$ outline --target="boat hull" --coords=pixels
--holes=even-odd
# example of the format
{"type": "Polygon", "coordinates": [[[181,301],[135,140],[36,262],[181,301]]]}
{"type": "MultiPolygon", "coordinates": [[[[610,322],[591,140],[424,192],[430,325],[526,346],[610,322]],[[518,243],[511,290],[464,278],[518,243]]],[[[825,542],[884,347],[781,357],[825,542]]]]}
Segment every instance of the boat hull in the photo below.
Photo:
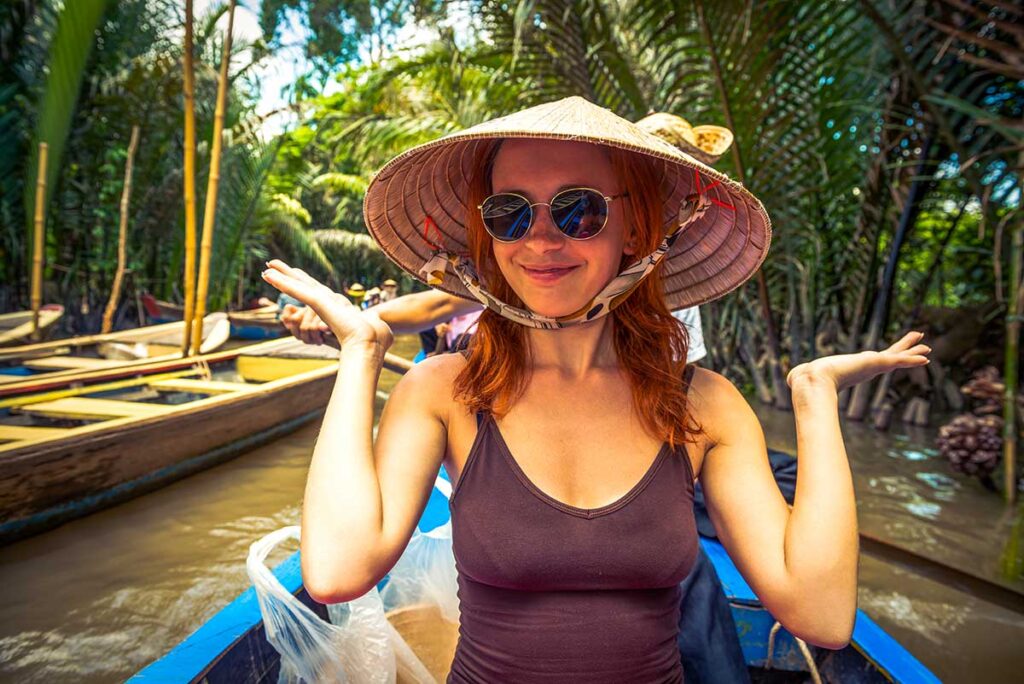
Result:
{"type": "MultiPolygon", "coordinates": [[[[243,684],[276,681],[280,668],[279,655],[267,641],[255,591],[251,587],[218,613],[169,653],[128,680],[130,684],[142,684],[155,681],[218,684],[243,684]]],[[[860,683],[900,682],[938,684],[939,680],[911,654],[862,612],[858,610],[852,645],[837,651],[812,648],[817,666],[825,682],[860,683]]],[[[714,566],[729,600],[748,667],[761,670],[766,666],[768,635],[775,620],[760,604],[718,541],[701,538],[701,544],[714,566]]],[[[327,617],[325,608],[311,599],[303,588],[299,556],[297,551],[275,568],[274,573],[283,586],[322,618],[327,617]]],[[[787,671],[804,671],[806,666],[795,641],[781,629],[774,644],[773,669],[787,671]]],[[[431,495],[419,525],[421,531],[429,531],[448,518],[448,500],[436,490],[431,495]]]]}
{"type": "Polygon", "coordinates": [[[229,459],[260,444],[295,429],[319,415],[327,404],[336,374],[336,363],[323,362],[321,368],[272,381],[230,397],[214,396],[184,404],[163,415],[121,418],[69,431],[65,438],[33,442],[14,448],[7,444],[0,452],[0,544],[6,544],[139,495],[229,459]]]}

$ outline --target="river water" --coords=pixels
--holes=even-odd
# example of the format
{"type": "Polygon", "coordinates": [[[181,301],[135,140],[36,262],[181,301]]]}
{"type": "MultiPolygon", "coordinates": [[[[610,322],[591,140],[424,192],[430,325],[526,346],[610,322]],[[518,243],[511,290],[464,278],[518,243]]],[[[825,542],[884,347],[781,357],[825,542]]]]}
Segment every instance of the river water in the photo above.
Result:
{"type": "MultiPolygon", "coordinates": [[[[140,498],[0,550],[0,682],[111,682],[123,680],[174,646],[249,585],[243,565],[250,544],[269,531],[298,522],[303,485],[317,428],[314,424],[232,461],[140,498]]],[[[844,423],[843,432],[853,468],[862,530],[972,573],[1001,581],[997,562],[1010,527],[1000,500],[969,479],[952,474],[932,446],[936,428],[906,428],[896,421],[887,435],[855,423],[844,423]]],[[[860,606],[946,682],[1020,682],[1024,617],[863,554],[860,569],[860,606]]],[[[794,452],[795,440],[792,414],[756,407],[770,447],[794,452]]],[[[381,379],[385,390],[397,379],[387,371],[381,379]]]]}

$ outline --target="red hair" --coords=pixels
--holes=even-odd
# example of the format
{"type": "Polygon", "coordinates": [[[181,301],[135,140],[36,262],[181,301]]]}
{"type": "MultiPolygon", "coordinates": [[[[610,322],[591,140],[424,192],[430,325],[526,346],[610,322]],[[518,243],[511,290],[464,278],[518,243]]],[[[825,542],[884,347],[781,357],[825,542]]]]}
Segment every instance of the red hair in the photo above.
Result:
{"type": "MultiPolygon", "coordinates": [[[[667,310],[659,265],[612,313],[614,350],[629,380],[634,407],[647,431],[674,447],[690,434],[700,433],[700,426],[693,427],[682,382],[689,342],[685,327],[667,310]]],[[[466,365],[455,380],[455,397],[471,412],[487,411],[498,417],[505,415],[524,392],[528,380],[529,352],[526,328],[488,309],[481,314],[466,365]]],[[[660,187],[661,177],[657,162],[623,150],[606,147],[613,169],[629,196],[625,206],[627,225],[633,226],[638,256],[652,253],[664,238],[660,187]]],[[[488,289],[499,299],[513,306],[524,306],[501,273],[493,254],[491,241],[478,212],[470,211],[466,221],[470,255],[488,289]]],[[[501,141],[492,142],[477,159],[469,182],[467,206],[476,207],[491,193],[491,172],[501,141]]],[[[637,257],[623,255],[620,270],[637,257]]]]}

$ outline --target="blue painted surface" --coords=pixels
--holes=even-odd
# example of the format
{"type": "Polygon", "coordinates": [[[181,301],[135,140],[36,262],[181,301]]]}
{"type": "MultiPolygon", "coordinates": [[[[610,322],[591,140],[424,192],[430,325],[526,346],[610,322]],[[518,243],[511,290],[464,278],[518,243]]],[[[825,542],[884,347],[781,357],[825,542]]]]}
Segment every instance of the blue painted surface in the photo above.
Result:
{"type": "Polygon", "coordinates": [[[253,341],[275,339],[284,335],[286,331],[283,326],[279,329],[269,328],[261,326],[238,326],[231,324],[230,335],[232,338],[253,341]]]}
{"type": "Polygon", "coordinates": [[[292,431],[321,414],[321,410],[317,410],[210,451],[206,453],[161,469],[93,495],[52,507],[28,517],[0,524],[0,543],[4,543],[57,526],[62,523],[108,507],[153,489],[164,483],[175,481],[195,472],[211,467],[236,455],[292,431]]]}
{"type": "Polygon", "coordinates": [[[873,662],[879,665],[885,664],[883,669],[896,681],[928,684],[932,683],[939,684],[941,680],[881,628],[866,614],[858,609],[854,629],[853,638],[854,646],[873,662]]]}
{"type": "Polygon", "coordinates": [[[426,359],[426,355],[425,350],[421,349],[414,358],[412,363],[418,363],[426,359]]]}
{"type": "Polygon", "coordinates": [[[0,368],[0,374],[14,376],[31,376],[36,372],[24,366],[16,366],[12,367],[0,368]]]}

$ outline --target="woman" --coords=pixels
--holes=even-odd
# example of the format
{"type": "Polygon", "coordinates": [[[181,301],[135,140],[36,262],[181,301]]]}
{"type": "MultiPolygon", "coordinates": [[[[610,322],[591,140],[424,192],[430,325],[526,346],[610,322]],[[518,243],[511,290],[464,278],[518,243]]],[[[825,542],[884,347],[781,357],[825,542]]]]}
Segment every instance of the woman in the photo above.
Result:
{"type": "Polygon", "coordinates": [[[759,202],[745,189],[615,115],[575,97],[502,118],[408,151],[388,164],[373,180],[364,205],[368,226],[384,250],[406,270],[453,294],[476,297],[487,305],[469,353],[435,356],[412,369],[394,389],[372,440],[373,392],[392,333],[371,311],[363,312],[301,272],[275,260],[264,274],[266,281],[311,306],[341,342],[339,376],[311,462],[303,510],[302,567],[306,588],[321,602],[347,601],[366,592],[390,570],[408,542],[442,463],[456,484],[451,501],[454,551],[459,572],[460,636],[449,682],[679,682],[683,677],[676,642],[679,583],[693,563],[697,545],[692,509],[693,483],[699,477],[721,541],[768,610],[793,634],[817,645],[839,649],[850,639],[856,607],[857,529],[853,487],[838,422],[837,391],[883,372],[928,363],[919,333],[909,333],[887,350],[820,358],[789,372],[798,433],[799,483],[790,511],[771,477],[762,430],[748,404],[728,380],[709,370],[685,366],[687,338],[669,310],[713,300],[740,285],[757,270],[767,251],[771,228],[759,202]]]}

